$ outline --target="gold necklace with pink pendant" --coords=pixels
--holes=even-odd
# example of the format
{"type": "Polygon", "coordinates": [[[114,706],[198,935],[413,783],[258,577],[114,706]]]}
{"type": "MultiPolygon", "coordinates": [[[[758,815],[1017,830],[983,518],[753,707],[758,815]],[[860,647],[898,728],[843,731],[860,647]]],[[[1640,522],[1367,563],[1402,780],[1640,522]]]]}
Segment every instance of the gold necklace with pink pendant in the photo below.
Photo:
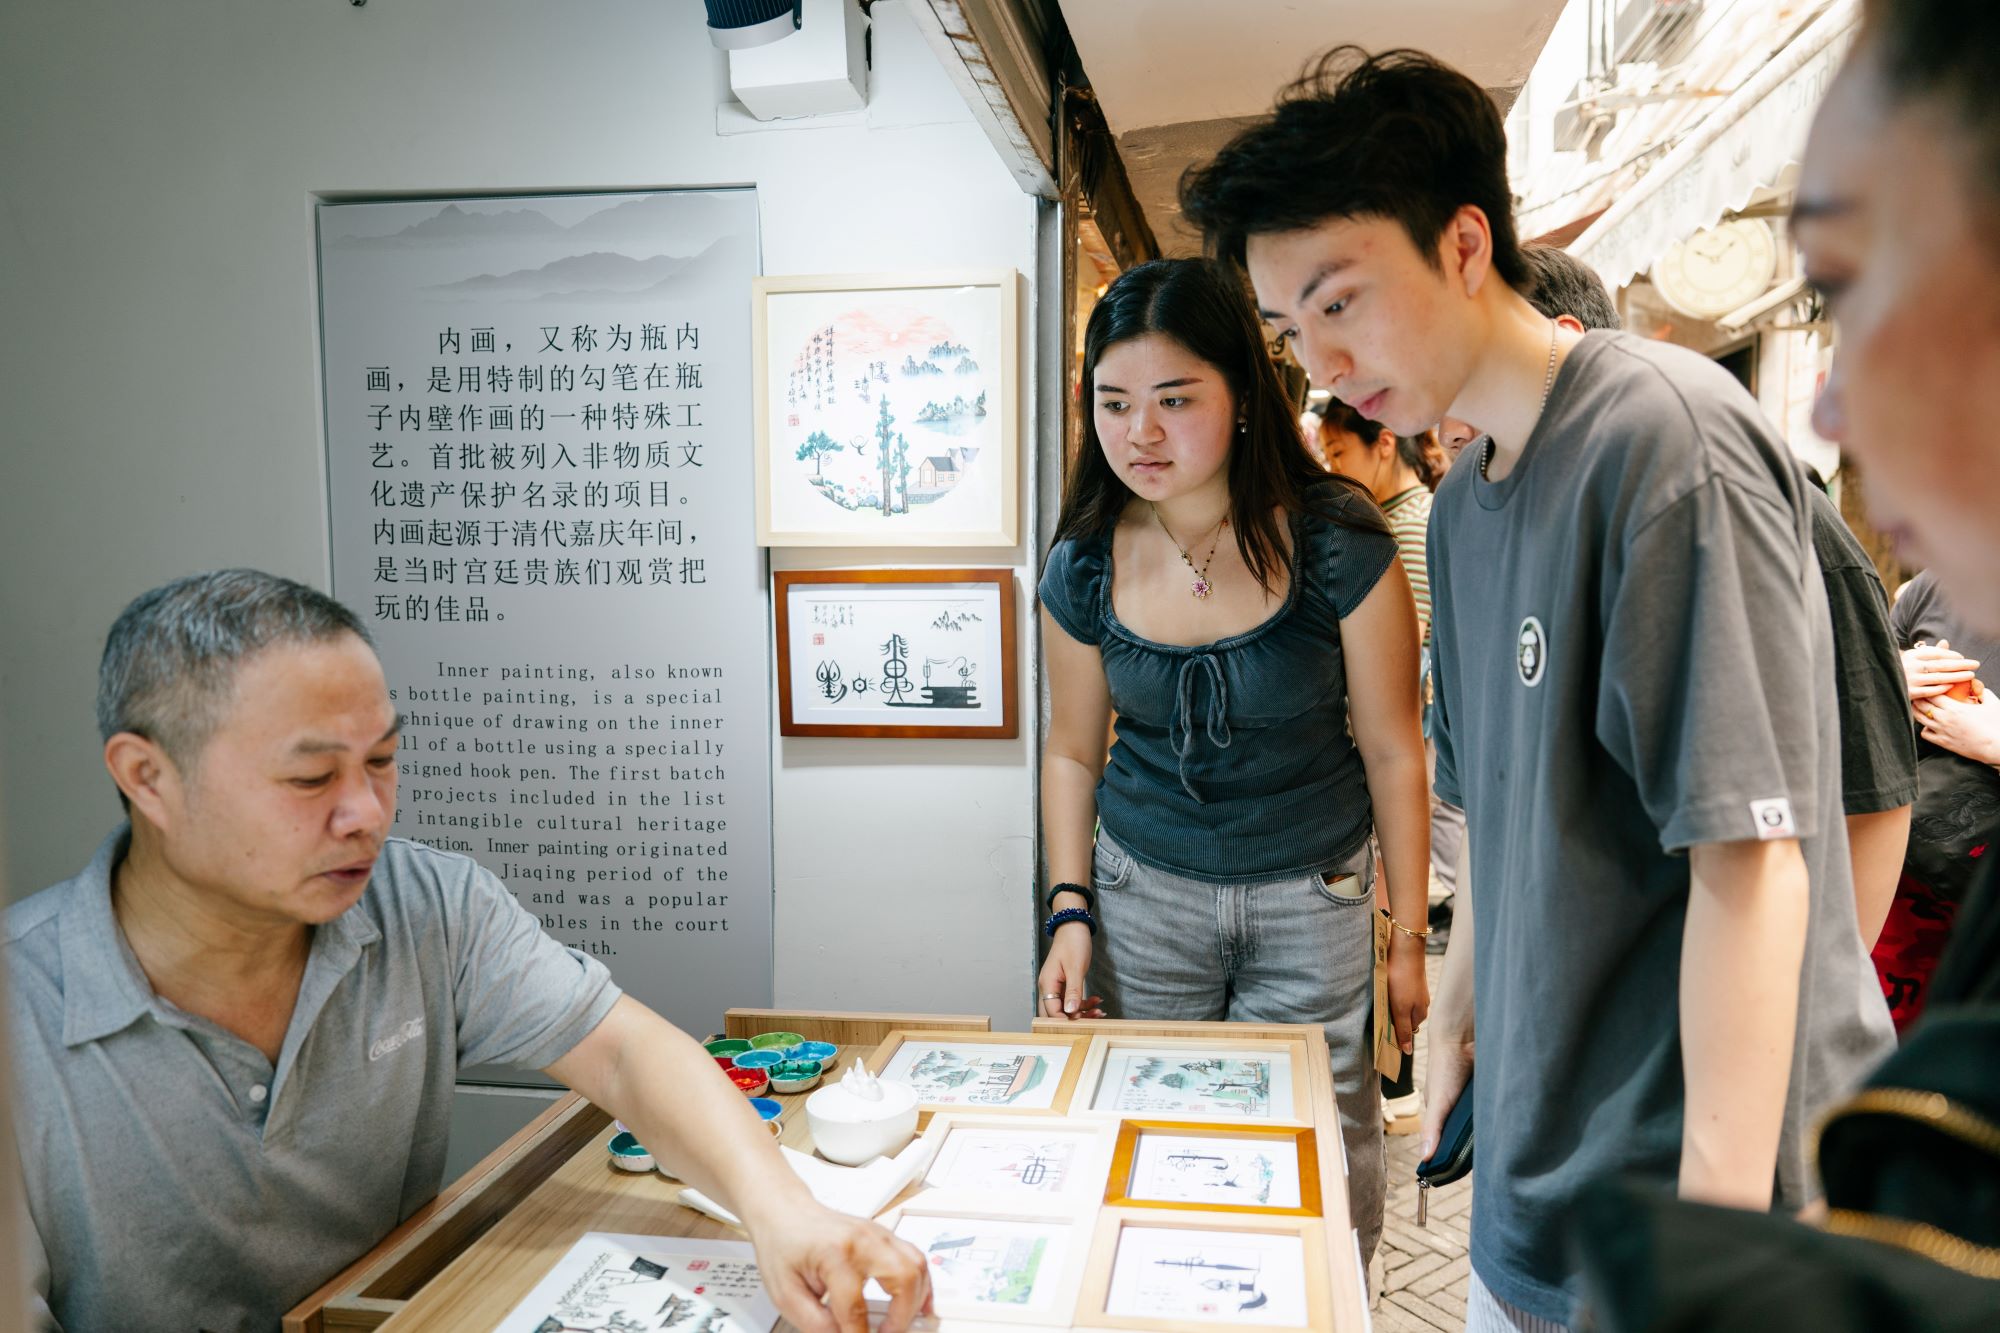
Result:
{"type": "Polygon", "coordinates": [[[1229,524],[1227,514],[1220,519],[1215,530],[1215,537],[1207,557],[1200,566],[1196,566],[1187,548],[1182,546],[1173,535],[1158,511],[1156,504],[1151,507],[1157,521],[1194,575],[1191,587],[1191,595],[1197,600],[1206,598],[1213,589],[1206,575],[1219,549],[1221,539],[1229,524]]]}

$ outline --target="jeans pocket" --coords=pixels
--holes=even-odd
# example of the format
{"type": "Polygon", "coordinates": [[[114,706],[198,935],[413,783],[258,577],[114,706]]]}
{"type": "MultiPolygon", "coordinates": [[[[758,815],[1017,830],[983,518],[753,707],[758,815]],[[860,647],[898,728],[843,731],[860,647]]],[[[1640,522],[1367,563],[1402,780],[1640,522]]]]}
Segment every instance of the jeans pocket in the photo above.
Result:
{"type": "Polygon", "coordinates": [[[1373,902],[1372,884],[1360,873],[1347,872],[1333,874],[1326,877],[1316,874],[1310,877],[1311,885],[1320,896],[1337,905],[1345,906],[1373,902]]]}
{"type": "Polygon", "coordinates": [[[1130,855],[1100,838],[1093,849],[1092,888],[1099,891],[1122,889],[1130,877],[1133,863],[1130,855]]]}

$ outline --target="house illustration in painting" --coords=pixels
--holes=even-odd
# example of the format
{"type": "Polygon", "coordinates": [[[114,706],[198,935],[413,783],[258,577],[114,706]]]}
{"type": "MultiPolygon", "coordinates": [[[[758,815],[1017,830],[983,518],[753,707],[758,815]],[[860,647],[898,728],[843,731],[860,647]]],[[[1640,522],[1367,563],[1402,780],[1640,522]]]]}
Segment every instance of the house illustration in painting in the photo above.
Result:
{"type": "Polygon", "coordinates": [[[956,460],[949,455],[927,457],[918,467],[918,485],[920,489],[942,491],[954,486],[960,477],[956,460]]]}

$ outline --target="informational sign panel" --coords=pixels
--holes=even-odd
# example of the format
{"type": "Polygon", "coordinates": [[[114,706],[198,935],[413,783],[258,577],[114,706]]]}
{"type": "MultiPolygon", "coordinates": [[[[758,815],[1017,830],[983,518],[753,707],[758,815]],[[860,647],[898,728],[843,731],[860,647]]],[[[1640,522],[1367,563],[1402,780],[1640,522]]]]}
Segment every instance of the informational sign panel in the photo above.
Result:
{"type": "Polygon", "coordinates": [[[334,592],[372,628],[404,723],[398,834],[472,856],[497,874],[556,939],[603,959],[623,988],[681,1025],[705,1032],[728,1006],[771,1002],[770,698],[766,572],[754,532],[749,307],[759,252],[752,190],[322,204],[318,222],[334,592]]]}

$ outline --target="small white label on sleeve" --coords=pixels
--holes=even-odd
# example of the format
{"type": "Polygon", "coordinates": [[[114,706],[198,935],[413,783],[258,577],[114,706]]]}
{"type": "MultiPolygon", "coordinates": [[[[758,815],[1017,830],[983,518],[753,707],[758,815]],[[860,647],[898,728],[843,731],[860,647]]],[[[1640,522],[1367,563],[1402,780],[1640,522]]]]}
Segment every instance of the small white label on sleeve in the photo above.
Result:
{"type": "Polygon", "coordinates": [[[1750,802],[1749,807],[1759,840],[1767,840],[1795,838],[1797,834],[1791,804],[1787,798],[1769,798],[1750,802]]]}

